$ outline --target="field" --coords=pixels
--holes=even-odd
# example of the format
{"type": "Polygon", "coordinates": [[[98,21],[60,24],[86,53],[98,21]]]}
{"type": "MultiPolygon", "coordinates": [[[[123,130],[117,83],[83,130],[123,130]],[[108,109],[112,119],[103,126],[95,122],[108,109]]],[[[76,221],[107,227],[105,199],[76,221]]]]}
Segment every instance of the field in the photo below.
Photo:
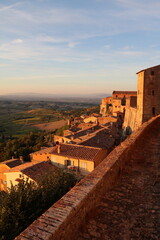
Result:
{"type": "Polygon", "coordinates": [[[40,130],[51,131],[55,131],[55,130],[60,128],[67,124],[67,120],[60,120],[58,121],[46,123],[44,123],[33,125],[33,126],[40,130]]]}
{"type": "Polygon", "coordinates": [[[26,135],[30,132],[45,131],[54,131],[59,128],[64,126],[67,122],[68,118],[73,115],[74,116],[79,113],[81,113],[80,109],[88,108],[94,106],[94,104],[89,103],[63,102],[55,102],[57,103],[46,101],[13,101],[0,101],[0,137],[5,136],[13,136],[26,135]]]}

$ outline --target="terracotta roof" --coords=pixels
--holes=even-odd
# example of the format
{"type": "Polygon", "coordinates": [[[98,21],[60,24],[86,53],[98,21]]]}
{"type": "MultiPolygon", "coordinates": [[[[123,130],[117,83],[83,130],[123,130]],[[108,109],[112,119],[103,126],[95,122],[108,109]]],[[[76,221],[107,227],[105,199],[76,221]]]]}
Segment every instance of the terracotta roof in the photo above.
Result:
{"type": "Polygon", "coordinates": [[[0,163],[0,164],[4,164],[10,168],[12,168],[18,166],[22,164],[22,161],[19,159],[12,159],[5,161],[0,163]]]}
{"type": "Polygon", "coordinates": [[[14,172],[21,172],[30,178],[34,180],[37,180],[37,178],[51,169],[57,170],[58,168],[49,163],[45,161],[42,162],[36,161],[32,162],[25,163],[13,168],[6,171],[5,172],[5,173],[14,172]]]}
{"type": "MultiPolygon", "coordinates": [[[[100,129],[101,127],[102,126],[97,126],[97,124],[92,125],[90,127],[90,125],[84,129],[83,129],[79,131],[75,133],[77,134],[74,134],[74,138],[77,138],[85,135],[89,132],[95,131],[95,129],[100,129]]],[[[69,138],[73,137],[72,136],[71,134],[70,136],[66,136],[69,138]]]]}
{"type": "Polygon", "coordinates": [[[93,147],[96,146],[101,148],[110,150],[112,146],[113,146],[115,141],[114,137],[111,136],[111,131],[110,129],[106,127],[107,128],[105,128],[98,130],[97,131],[93,133],[88,136],[85,137],[87,138],[82,138],[79,142],[80,145],[93,146],[93,147]]]}
{"type": "Polygon", "coordinates": [[[36,181],[39,177],[53,169],[54,170],[56,171],[58,168],[47,162],[40,162],[40,163],[33,165],[29,167],[25,168],[22,170],[20,171],[24,174],[30,178],[36,181]]]}
{"type": "Polygon", "coordinates": [[[39,163],[39,161],[35,161],[33,162],[27,162],[20,165],[14,167],[5,171],[6,172],[15,172],[20,171],[26,168],[33,166],[38,163],[39,163]]]}
{"type": "Polygon", "coordinates": [[[59,154],[57,151],[57,148],[52,151],[52,154],[62,156],[75,158],[79,159],[83,159],[87,160],[94,161],[94,160],[97,155],[102,149],[100,148],[90,147],[86,146],[82,146],[74,144],[60,144],[61,149],[59,154]]]}
{"type": "Polygon", "coordinates": [[[141,70],[135,74],[141,73],[139,72],[145,71],[151,69],[160,67],[160,65],[157,65],[155,66],[141,70]]]}
{"type": "Polygon", "coordinates": [[[47,147],[38,151],[32,153],[29,155],[36,154],[45,154],[43,153],[49,154],[57,147],[53,146],[55,147],[47,147]]]}
{"type": "Polygon", "coordinates": [[[113,94],[137,94],[137,91],[113,91],[112,95],[113,94]]]}

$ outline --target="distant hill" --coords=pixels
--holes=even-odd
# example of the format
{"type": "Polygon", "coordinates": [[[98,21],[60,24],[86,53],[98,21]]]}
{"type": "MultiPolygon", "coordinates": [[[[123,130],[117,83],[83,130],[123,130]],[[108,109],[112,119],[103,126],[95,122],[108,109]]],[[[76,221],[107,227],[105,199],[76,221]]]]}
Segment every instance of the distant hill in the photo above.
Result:
{"type": "Polygon", "coordinates": [[[79,95],[64,95],[52,94],[34,93],[12,93],[14,94],[0,95],[0,100],[14,100],[29,101],[27,100],[34,101],[46,101],[63,102],[87,102],[96,103],[100,103],[102,98],[109,96],[111,95],[109,94],[97,94],[79,95]]]}

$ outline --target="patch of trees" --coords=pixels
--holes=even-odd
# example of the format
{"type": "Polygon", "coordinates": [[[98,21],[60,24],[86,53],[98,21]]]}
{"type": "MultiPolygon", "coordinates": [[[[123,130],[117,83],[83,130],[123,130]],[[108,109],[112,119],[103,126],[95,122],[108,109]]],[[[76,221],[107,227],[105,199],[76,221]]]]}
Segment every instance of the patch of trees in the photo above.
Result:
{"type": "Polygon", "coordinates": [[[56,130],[55,134],[59,136],[63,136],[63,131],[68,129],[69,127],[67,124],[66,125],[56,130]]]}
{"type": "Polygon", "coordinates": [[[66,117],[71,117],[69,118],[73,117],[71,118],[79,117],[84,114],[89,115],[93,113],[97,113],[97,115],[100,111],[100,107],[98,106],[94,106],[89,108],[84,108],[73,110],[67,111],[63,111],[63,115],[66,117]]]}
{"type": "Polygon", "coordinates": [[[48,142],[53,143],[53,134],[48,134],[40,132],[38,133],[34,133],[32,132],[26,136],[10,139],[8,140],[7,138],[6,140],[2,138],[0,141],[0,161],[3,161],[11,159],[13,157],[17,158],[18,157],[23,156],[23,157],[25,161],[29,161],[29,154],[32,152],[40,150],[41,147],[43,146],[47,146],[48,142]]]}
{"type": "Polygon", "coordinates": [[[45,211],[55,202],[59,199],[68,191],[75,185],[76,181],[74,175],[68,172],[60,170],[54,171],[56,170],[52,170],[46,174],[42,177],[38,179],[38,185],[32,182],[26,181],[21,182],[17,185],[10,188],[7,193],[0,193],[0,240],[9,240],[13,239],[36,219],[45,211]]]}

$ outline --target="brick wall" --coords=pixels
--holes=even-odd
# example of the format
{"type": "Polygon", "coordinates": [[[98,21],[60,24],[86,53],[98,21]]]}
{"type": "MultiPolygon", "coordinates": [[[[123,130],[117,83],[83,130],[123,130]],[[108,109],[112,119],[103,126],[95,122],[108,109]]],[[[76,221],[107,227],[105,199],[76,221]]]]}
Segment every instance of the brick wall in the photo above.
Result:
{"type": "Polygon", "coordinates": [[[35,221],[15,239],[20,240],[25,240],[29,239],[36,240],[70,240],[75,237],[77,232],[80,227],[82,227],[91,211],[100,201],[106,192],[113,186],[121,171],[127,161],[134,157],[134,153],[137,148],[142,145],[145,139],[152,131],[153,128],[158,128],[160,123],[160,115],[150,120],[142,125],[140,129],[136,131],[128,138],[117,147],[107,156],[101,164],[99,164],[95,170],[82,180],[64,196],[50,208],[39,218],[35,221]]]}

